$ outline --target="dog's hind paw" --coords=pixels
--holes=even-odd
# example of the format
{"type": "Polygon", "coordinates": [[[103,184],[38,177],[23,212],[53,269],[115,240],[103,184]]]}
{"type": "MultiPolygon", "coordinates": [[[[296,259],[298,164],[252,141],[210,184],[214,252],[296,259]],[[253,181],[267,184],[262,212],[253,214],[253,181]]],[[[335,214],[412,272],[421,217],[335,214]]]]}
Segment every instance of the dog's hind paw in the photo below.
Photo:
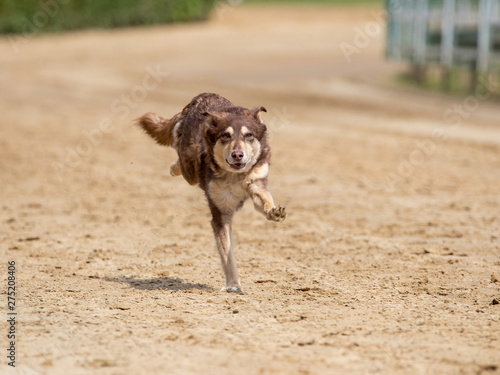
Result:
{"type": "Polygon", "coordinates": [[[171,176],[176,177],[176,176],[180,176],[182,173],[180,167],[179,160],[178,160],[174,162],[170,165],[170,172],[171,176]]]}
{"type": "Polygon", "coordinates": [[[240,294],[245,294],[241,288],[242,287],[236,286],[228,286],[221,288],[221,292],[235,293],[240,294]]]}
{"type": "Polygon", "coordinates": [[[279,206],[278,207],[274,207],[270,210],[266,212],[266,215],[267,219],[272,221],[281,222],[285,220],[287,216],[286,210],[285,207],[279,206]]]}

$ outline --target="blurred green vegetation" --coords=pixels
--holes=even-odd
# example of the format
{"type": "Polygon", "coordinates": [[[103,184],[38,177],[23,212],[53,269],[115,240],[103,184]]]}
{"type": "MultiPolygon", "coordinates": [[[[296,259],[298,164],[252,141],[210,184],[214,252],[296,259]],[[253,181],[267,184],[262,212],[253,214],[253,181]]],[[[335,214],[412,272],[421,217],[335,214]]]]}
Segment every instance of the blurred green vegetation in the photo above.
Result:
{"type": "Polygon", "coordinates": [[[474,65],[457,65],[450,68],[447,72],[447,77],[444,76],[444,68],[437,65],[427,65],[423,76],[417,79],[413,71],[400,74],[397,79],[401,84],[412,87],[422,88],[433,91],[445,92],[454,95],[463,96],[472,93],[474,93],[479,84],[482,93],[485,82],[489,83],[487,89],[492,95],[491,99],[500,100],[500,85],[498,77],[500,76],[500,69],[496,69],[488,75],[478,75],[474,65]]]}
{"type": "Polygon", "coordinates": [[[64,30],[69,30],[89,28],[111,28],[128,26],[143,25],[204,20],[208,17],[217,0],[105,0],[0,0],[0,33],[23,33],[54,32],[64,30]]]}

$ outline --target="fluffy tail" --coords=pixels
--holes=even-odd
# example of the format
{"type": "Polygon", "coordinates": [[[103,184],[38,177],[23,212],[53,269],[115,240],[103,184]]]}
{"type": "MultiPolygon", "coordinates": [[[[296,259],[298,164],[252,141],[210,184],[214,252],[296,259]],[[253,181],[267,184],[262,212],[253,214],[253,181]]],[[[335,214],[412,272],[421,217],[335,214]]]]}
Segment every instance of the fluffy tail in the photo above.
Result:
{"type": "Polygon", "coordinates": [[[136,120],[136,125],[140,126],[143,130],[155,140],[158,144],[166,146],[172,146],[174,142],[174,135],[173,133],[176,121],[178,116],[174,116],[172,119],[168,120],[161,117],[153,113],[147,113],[142,116],[136,120]]]}

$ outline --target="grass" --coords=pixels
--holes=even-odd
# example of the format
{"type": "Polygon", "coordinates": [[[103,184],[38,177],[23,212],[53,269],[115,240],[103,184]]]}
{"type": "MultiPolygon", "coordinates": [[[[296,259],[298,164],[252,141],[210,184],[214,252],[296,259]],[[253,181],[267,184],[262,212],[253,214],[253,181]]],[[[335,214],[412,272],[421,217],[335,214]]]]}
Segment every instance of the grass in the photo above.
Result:
{"type": "MultiPolygon", "coordinates": [[[[427,68],[424,80],[420,82],[417,81],[414,74],[410,72],[404,73],[398,76],[397,79],[402,84],[426,89],[427,90],[441,92],[445,92],[452,95],[457,95],[461,96],[473,93],[478,83],[476,73],[468,67],[458,66],[452,67],[449,71],[449,80],[447,85],[444,85],[443,81],[442,70],[438,65],[434,66],[430,66],[427,68]]],[[[500,93],[498,87],[498,80],[499,72],[491,73],[491,77],[483,77],[484,81],[489,81],[492,86],[488,88],[497,99],[500,93]]]]}
{"type": "Polygon", "coordinates": [[[61,0],[0,0],[0,34],[34,34],[67,30],[91,28],[111,28],[140,25],[147,25],[179,22],[198,21],[208,18],[214,6],[218,3],[275,4],[337,4],[342,5],[383,4],[383,0],[221,0],[80,0],[75,1],[61,0]]]}
{"type": "Polygon", "coordinates": [[[58,0],[0,0],[0,33],[35,34],[42,32],[55,32],[63,30],[68,30],[90,28],[111,28],[129,26],[194,21],[207,19],[217,0],[122,0],[118,1],[108,0],[80,0],[76,1],[58,0]]]}

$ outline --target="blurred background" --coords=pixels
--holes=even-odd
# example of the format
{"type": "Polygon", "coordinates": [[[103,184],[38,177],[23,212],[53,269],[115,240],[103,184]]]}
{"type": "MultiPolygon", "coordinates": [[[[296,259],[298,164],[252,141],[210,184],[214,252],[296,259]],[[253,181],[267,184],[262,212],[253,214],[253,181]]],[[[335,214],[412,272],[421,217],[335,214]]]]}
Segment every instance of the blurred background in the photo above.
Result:
{"type": "MultiPolygon", "coordinates": [[[[0,0],[0,256],[18,263],[19,309],[18,374],[295,374],[474,374],[499,372],[498,320],[500,224],[499,0],[321,0],[313,1],[217,0],[0,0]],[[272,153],[269,187],[276,203],[287,207],[288,218],[281,226],[265,221],[248,203],[234,219],[236,258],[246,296],[218,293],[223,282],[210,225],[210,216],[202,191],[170,176],[169,166],[176,158],[175,150],[158,146],[132,124],[137,117],[151,111],[169,119],[201,92],[215,92],[244,107],[264,106],[272,153]]],[[[1,284],[6,285],[7,272],[1,272],[1,284]]],[[[1,321],[0,330],[6,332],[6,320],[1,321]]]]}
{"type": "Polygon", "coordinates": [[[140,1],[122,1],[118,4],[111,1],[87,1],[75,2],[52,0],[35,1],[25,0],[21,1],[5,0],[0,5],[0,33],[28,38],[41,33],[49,33],[86,29],[97,29],[207,21],[212,15],[221,18],[243,4],[332,4],[344,6],[367,6],[382,9],[374,19],[359,29],[353,44],[344,43],[339,45],[347,60],[380,34],[380,28],[387,26],[387,56],[393,60],[410,61],[412,76],[407,76],[430,88],[440,87],[445,90],[474,90],[478,76],[489,75],[497,84],[500,58],[500,4],[498,0],[420,0],[404,1],[358,0],[354,1],[330,0],[301,1],[297,0],[276,0],[272,1],[254,0],[226,0],[140,1]]]}

